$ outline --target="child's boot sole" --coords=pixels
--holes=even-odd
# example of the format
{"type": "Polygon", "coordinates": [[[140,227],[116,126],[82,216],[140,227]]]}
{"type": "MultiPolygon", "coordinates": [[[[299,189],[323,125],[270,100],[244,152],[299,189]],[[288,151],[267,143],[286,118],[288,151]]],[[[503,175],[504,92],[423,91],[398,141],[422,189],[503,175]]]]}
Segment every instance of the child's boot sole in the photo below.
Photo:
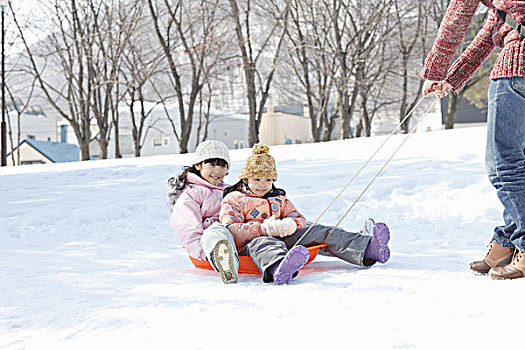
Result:
{"type": "Polygon", "coordinates": [[[226,284],[233,283],[237,283],[238,279],[237,272],[234,263],[234,254],[233,250],[229,241],[225,239],[226,240],[220,240],[215,246],[213,250],[214,261],[222,280],[226,284]]]}
{"type": "Polygon", "coordinates": [[[273,278],[275,283],[280,284],[284,284],[289,282],[292,278],[294,273],[298,271],[305,265],[308,260],[310,255],[308,250],[303,246],[296,246],[289,251],[279,265],[274,273],[273,278]]]}

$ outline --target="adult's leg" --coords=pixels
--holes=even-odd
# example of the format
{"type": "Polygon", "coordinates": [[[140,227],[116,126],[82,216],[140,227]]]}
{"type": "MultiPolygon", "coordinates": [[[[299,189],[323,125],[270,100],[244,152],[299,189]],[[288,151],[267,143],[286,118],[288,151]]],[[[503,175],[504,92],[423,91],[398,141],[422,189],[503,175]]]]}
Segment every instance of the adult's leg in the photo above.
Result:
{"type": "Polygon", "coordinates": [[[487,127],[486,166],[489,178],[496,190],[499,198],[504,207],[504,225],[496,227],[494,231],[494,240],[503,247],[515,247],[522,252],[525,252],[525,115],[525,77],[514,77],[492,80],[489,89],[489,97],[487,127]]]}

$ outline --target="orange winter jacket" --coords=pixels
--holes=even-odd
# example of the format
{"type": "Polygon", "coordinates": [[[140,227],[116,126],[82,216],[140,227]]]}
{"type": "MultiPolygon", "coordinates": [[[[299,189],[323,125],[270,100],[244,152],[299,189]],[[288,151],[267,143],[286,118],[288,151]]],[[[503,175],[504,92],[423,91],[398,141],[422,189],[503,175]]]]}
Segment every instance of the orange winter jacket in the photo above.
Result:
{"type": "Polygon", "coordinates": [[[230,193],[223,199],[219,217],[221,224],[225,225],[230,231],[234,238],[237,250],[240,252],[244,247],[248,243],[253,239],[260,236],[266,236],[260,225],[265,219],[273,215],[278,219],[282,219],[288,217],[293,219],[296,223],[298,229],[306,227],[306,219],[284,195],[279,195],[274,197],[264,198],[243,192],[235,191],[230,193]]]}

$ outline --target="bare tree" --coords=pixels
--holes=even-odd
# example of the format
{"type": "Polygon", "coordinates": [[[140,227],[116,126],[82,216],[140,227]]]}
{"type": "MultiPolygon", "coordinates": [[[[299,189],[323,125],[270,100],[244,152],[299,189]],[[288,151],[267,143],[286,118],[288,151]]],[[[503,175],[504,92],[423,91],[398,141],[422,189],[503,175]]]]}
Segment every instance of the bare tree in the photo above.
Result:
{"type": "Polygon", "coordinates": [[[82,160],[90,160],[89,146],[91,139],[90,123],[91,119],[91,107],[89,102],[92,97],[91,84],[85,77],[87,66],[85,56],[85,46],[89,45],[92,35],[88,28],[84,26],[86,19],[79,14],[80,10],[76,1],[55,0],[49,7],[49,18],[52,25],[52,30],[48,35],[46,41],[39,44],[36,50],[30,48],[21,27],[13,12],[13,20],[19,32],[29,59],[33,74],[38,82],[40,88],[46,99],[60,116],[68,121],[73,129],[78,141],[82,160]],[[45,72],[48,66],[54,67],[54,72],[45,72]]]}
{"type": "Polygon", "coordinates": [[[238,42],[239,50],[244,70],[244,75],[248,104],[249,118],[249,142],[251,146],[259,141],[259,128],[262,116],[276,68],[279,61],[287,27],[287,20],[289,12],[289,1],[269,0],[260,1],[256,0],[229,0],[232,18],[238,42]],[[263,55],[271,56],[271,62],[263,62],[263,55]],[[255,12],[259,17],[259,21],[254,23],[253,18],[255,12]],[[256,30],[262,27],[265,30],[256,30]]]}
{"type": "Polygon", "coordinates": [[[381,43],[387,40],[392,26],[386,19],[392,4],[392,0],[382,0],[378,2],[341,0],[322,0],[326,7],[330,9],[333,32],[333,44],[339,65],[337,89],[338,90],[339,110],[341,118],[342,139],[351,137],[350,123],[357,100],[364,82],[370,83],[367,79],[375,78],[366,76],[366,68],[367,62],[373,61],[377,50],[379,50],[381,43]],[[353,77],[353,90],[350,94],[350,89],[353,77]]]}
{"type": "Polygon", "coordinates": [[[60,116],[70,123],[78,142],[82,160],[90,159],[90,144],[92,140],[91,121],[95,119],[97,127],[97,139],[100,150],[100,158],[107,158],[111,124],[115,119],[118,101],[114,90],[116,85],[122,52],[127,43],[130,35],[133,31],[140,6],[137,6],[139,0],[55,0],[46,7],[48,21],[45,26],[46,38],[36,45],[30,47],[19,24],[15,21],[25,46],[32,69],[32,73],[35,77],[41,90],[47,101],[60,116]]]}
{"type": "Polygon", "coordinates": [[[461,90],[456,93],[452,93],[447,97],[449,97],[447,109],[447,114],[445,117],[445,121],[444,123],[445,129],[453,129],[454,127],[457,114],[460,105],[465,93],[475,86],[490,75],[490,68],[484,67],[479,69],[475,74],[465,85],[461,90]]]}
{"type": "Polygon", "coordinates": [[[388,83],[392,76],[392,61],[390,40],[381,40],[378,45],[373,49],[373,59],[367,60],[361,67],[359,82],[359,120],[355,129],[355,137],[363,136],[367,137],[371,136],[371,126],[375,115],[383,108],[399,102],[394,93],[388,93],[391,88],[388,83]]]}
{"type": "Polygon", "coordinates": [[[129,75],[125,75],[126,91],[126,102],[129,108],[134,152],[135,157],[140,157],[144,141],[147,135],[148,129],[144,129],[147,120],[156,106],[161,103],[160,101],[154,102],[153,107],[146,107],[147,101],[145,91],[145,86],[150,80],[153,73],[157,67],[159,56],[151,60],[143,61],[144,57],[133,55],[130,57],[126,57],[126,64],[129,68],[129,75]],[[140,112],[137,114],[135,106],[138,102],[139,106],[140,112]]]}
{"type": "MultiPolygon", "coordinates": [[[[35,85],[35,79],[33,79],[31,84],[29,87],[25,87],[29,90],[29,94],[24,94],[25,99],[23,101],[16,97],[14,92],[9,85],[5,86],[7,94],[11,103],[10,104],[16,114],[16,131],[13,130],[13,126],[11,122],[11,118],[8,117],[8,134],[11,146],[11,158],[13,165],[20,165],[20,152],[16,152],[16,160],[15,157],[15,148],[19,146],[21,142],[21,130],[22,122],[21,118],[24,113],[28,110],[30,104],[33,97],[35,85]]],[[[10,112],[7,103],[6,105],[6,114],[10,112]]]]}
{"type": "Polygon", "coordinates": [[[337,74],[338,108],[341,118],[342,139],[351,138],[350,127],[350,121],[358,91],[356,83],[350,103],[348,90],[352,71],[349,65],[349,56],[350,46],[358,32],[350,34],[351,30],[348,26],[349,19],[352,20],[355,28],[358,22],[353,19],[354,14],[352,14],[350,2],[338,0],[324,0],[323,2],[330,14],[330,18],[333,35],[333,44],[335,51],[335,56],[339,64],[339,69],[337,74]]]}
{"type": "MultiPolygon", "coordinates": [[[[235,43],[235,36],[230,27],[229,23],[230,15],[224,11],[217,11],[217,16],[219,16],[215,21],[215,25],[214,43],[212,50],[206,59],[209,69],[203,70],[203,88],[199,91],[198,102],[198,120],[196,132],[196,145],[208,138],[208,130],[211,120],[222,117],[219,115],[211,116],[212,105],[224,96],[224,75],[228,73],[232,68],[233,57],[236,50],[235,43]]],[[[220,9],[224,1],[213,1],[211,7],[220,9]]],[[[203,28],[206,27],[206,23],[202,23],[203,28]]]]}
{"type": "Polygon", "coordinates": [[[208,136],[208,128],[210,121],[210,114],[212,101],[212,97],[213,89],[210,82],[207,78],[205,88],[201,89],[199,96],[198,102],[199,106],[198,121],[196,136],[196,144],[206,140],[208,136]],[[200,138],[202,133],[202,139],[200,138]]]}
{"type": "MultiPolygon", "coordinates": [[[[415,2],[409,2],[402,0],[394,0],[394,9],[393,16],[396,22],[398,39],[397,44],[397,48],[400,55],[400,64],[401,92],[401,98],[399,112],[399,122],[404,119],[408,111],[414,107],[421,96],[421,90],[424,82],[419,76],[419,69],[409,69],[414,66],[414,60],[424,56],[424,50],[421,52],[417,50],[420,46],[416,45],[420,42],[425,49],[425,42],[426,32],[428,28],[428,19],[427,17],[428,9],[425,5],[426,0],[419,0],[415,2]],[[416,80],[417,84],[409,84],[411,80],[416,80]],[[409,96],[414,96],[409,103],[409,96]]],[[[407,118],[401,126],[401,131],[404,133],[408,132],[410,118],[407,118]]]]}
{"type": "Polygon", "coordinates": [[[178,125],[170,118],[175,136],[178,140],[180,153],[188,153],[188,143],[191,135],[194,115],[194,110],[197,99],[210,70],[214,68],[214,57],[220,52],[219,47],[224,44],[216,30],[221,27],[217,25],[219,19],[217,14],[218,0],[203,1],[196,3],[179,0],[170,1],[164,0],[161,5],[154,4],[153,0],[148,0],[149,7],[155,31],[169,68],[170,76],[178,105],[179,118],[178,125]]]}
{"type": "MultiPolygon", "coordinates": [[[[39,112],[34,108],[30,108],[35,96],[35,87],[36,81],[28,72],[29,68],[23,50],[20,50],[21,40],[20,35],[18,30],[7,24],[7,29],[5,33],[6,55],[7,59],[5,63],[6,67],[5,76],[6,83],[5,85],[6,99],[5,112],[7,116],[7,136],[9,140],[10,148],[10,156],[13,165],[20,165],[20,152],[15,153],[15,149],[19,146],[22,141],[22,116],[27,112],[35,113],[39,112]],[[15,119],[11,114],[16,114],[15,119]]],[[[12,7],[10,13],[14,13],[12,7]]],[[[10,20],[7,16],[5,20],[10,20]]]]}
{"type": "Polygon", "coordinates": [[[435,30],[435,32],[429,34],[434,37],[445,14],[448,6],[451,0],[425,0],[424,3],[427,10],[427,17],[433,21],[433,27],[435,30]]]}
{"type": "MultiPolygon", "coordinates": [[[[336,58],[330,45],[331,21],[325,7],[320,2],[313,0],[293,0],[290,5],[290,23],[288,27],[287,34],[291,47],[292,54],[288,61],[289,67],[299,81],[304,92],[302,100],[306,99],[314,142],[330,140],[335,124],[335,120],[338,116],[331,106],[335,76],[337,69],[336,58]]],[[[285,87],[290,88],[289,83],[285,87]]]]}
{"type": "MultiPolygon", "coordinates": [[[[128,107],[131,126],[134,153],[135,157],[140,157],[142,148],[149,129],[145,128],[147,120],[156,106],[161,103],[153,97],[148,97],[147,85],[157,83],[154,79],[156,75],[161,73],[161,62],[164,58],[157,45],[151,40],[156,38],[151,35],[151,18],[140,12],[135,19],[136,25],[129,38],[128,43],[123,50],[121,60],[119,81],[122,85],[123,95],[120,99],[125,101],[128,107]],[[151,102],[152,106],[148,107],[145,104],[151,102]],[[137,113],[136,104],[140,105],[137,113]]],[[[118,141],[118,136],[115,132],[115,140],[118,141]]],[[[113,122],[118,123],[118,119],[113,122]]]]}
{"type": "MultiPolygon", "coordinates": [[[[141,0],[109,0],[96,2],[89,0],[89,9],[91,13],[94,40],[93,45],[85,45],[88,68],[88,77],[93,80],[92,84],[92,109],[97,122],[98,130],[98,140],[100,151],[100,158],[105,159],[108,155],[108,146],[110,138],[110,129],[112,122],[118,122],[116,114],[118,102],[115,93],[116,85],[121,68],[122,54],[129,42],[130,38],[137,28],[138,20],[141,14],[141,0]]],[[[118,145],[118,126],[117,124],[115,140],[118,145]]]]}

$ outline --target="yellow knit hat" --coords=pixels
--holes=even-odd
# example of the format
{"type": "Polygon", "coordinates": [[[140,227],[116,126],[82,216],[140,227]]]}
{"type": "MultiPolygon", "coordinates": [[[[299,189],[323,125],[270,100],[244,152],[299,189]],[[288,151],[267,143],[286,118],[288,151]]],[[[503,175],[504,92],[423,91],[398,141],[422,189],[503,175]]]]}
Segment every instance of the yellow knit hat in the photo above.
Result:
{"type": "Polygon", "coordinates": [[[275,181],[278,179],[275,162],[274,158],[268,154],[270,148],[266,145],[258,143],[253,146],[252,151],[252,155],[248,157],[239,175],[239,179],[243,179],[251,177],[266,177],[271,178],[275,181]]]}

